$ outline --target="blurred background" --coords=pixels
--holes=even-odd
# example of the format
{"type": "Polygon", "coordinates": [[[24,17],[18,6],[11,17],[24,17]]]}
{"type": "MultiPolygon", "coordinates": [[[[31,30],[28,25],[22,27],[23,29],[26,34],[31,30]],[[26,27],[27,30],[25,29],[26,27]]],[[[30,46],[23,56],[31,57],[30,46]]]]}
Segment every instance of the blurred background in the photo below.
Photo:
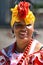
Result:
{"type": "MultiPolygon", "coordinates": [[[[15,39],[13,34],[12,33],[10,25],[11,15],[10,8],[15,6],[15,4],[17,4],[21,1],[19,0],[0,0],[0,49],[4,48],[12,44],[15,40],[13,39],[15,39]]],[[[43,0],[24,0],[31,3],[30,9],[32,10],[36,17],[36,20],[34,28],[35,28],[35,33],[34,31],[33,37],[35,38],[42,43],[43,43],[43,0]]]]}

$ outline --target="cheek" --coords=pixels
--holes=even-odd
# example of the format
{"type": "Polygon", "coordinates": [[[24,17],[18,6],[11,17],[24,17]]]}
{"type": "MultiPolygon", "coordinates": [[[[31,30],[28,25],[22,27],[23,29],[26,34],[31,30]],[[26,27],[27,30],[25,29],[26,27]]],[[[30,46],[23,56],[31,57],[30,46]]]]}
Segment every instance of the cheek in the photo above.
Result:
{"type": "Polygon", "coordinates": [[[31,36],[33,32],[32,31],[28,31],[28,35],[31,36]]]}
{"type": "Polygon", "coordinates": [[[32,37],[30,36],[32,36],[34,30],[32,29],[28,29],[28,36],[32,37]]]}
{"type": "Polygon", "coordinates": [[[14,29],[14,34],[17,38],[19,31],[19,29],[14,29]]]}
{"type": "Polygon", "coordinates": [[[32,37],[33,32],[31,29],[30,34],[32,37]]]}

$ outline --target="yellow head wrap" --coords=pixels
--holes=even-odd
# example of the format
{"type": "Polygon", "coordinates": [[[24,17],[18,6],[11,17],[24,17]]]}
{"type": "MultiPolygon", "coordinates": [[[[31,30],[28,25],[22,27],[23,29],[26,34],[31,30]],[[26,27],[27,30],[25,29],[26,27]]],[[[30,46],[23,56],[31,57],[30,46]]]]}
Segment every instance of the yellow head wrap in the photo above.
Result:
{"type": "MultiPolygon", "coordinates": [[[[17,6],[16,4],[14,8],[11,8],[12,15],[11,22],[11,26],[12,28],[15,22],[19,22],[21,20],[18,15],[18,7],[17,9],[18,5],[17,6]]],[[[33,15],[32,11],[29,10],[28,13],[24,19],[24,20],[27,26],[27,24],[34,24],[35,20],[35,16],[33,15]]]]}

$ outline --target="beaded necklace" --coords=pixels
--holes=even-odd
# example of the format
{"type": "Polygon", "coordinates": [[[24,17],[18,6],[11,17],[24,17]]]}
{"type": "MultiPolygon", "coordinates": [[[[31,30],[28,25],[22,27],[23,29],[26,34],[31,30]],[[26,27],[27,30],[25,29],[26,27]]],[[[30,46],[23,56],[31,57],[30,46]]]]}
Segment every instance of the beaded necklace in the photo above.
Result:
{"type": "Polygon", "coordinates": [[[22,65],[24,59],[25,59],[29,52],[31,44],[32,44],[33,39],[32,38],[25,50],[22,57],[21,58],[17,65],[22,65]]]}

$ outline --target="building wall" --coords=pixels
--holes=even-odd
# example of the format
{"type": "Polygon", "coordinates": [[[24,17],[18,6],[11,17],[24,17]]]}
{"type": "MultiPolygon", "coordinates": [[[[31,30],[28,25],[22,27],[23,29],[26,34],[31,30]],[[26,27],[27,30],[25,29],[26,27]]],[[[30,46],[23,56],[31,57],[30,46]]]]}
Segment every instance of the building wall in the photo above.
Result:
{"type": "Polygon", "coordinates": [[[36,30],[38,28],[40,28],[38,29],[43,28],[43,13],[37,13],[35,14],[36,18],[35,26],[36,30]]]}

